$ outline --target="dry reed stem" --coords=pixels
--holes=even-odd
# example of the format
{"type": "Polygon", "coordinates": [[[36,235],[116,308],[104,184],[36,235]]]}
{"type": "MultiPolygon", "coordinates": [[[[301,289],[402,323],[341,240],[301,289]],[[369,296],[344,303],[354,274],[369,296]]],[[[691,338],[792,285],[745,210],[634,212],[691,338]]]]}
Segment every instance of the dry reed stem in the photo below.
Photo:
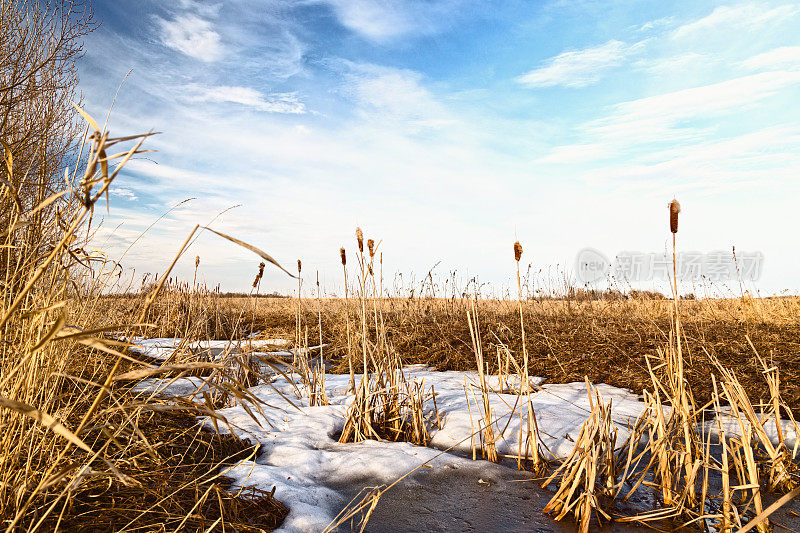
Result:
{"type": "Polygon", "coordinates": [[[489,395],[491,391],[486,382],[486,376],[487,370],[484,362],[481,337],[477,316],[477,312],[473,299],[472,306],[472,312],[467,312],[467,318],[471,334],[478,372],[482,404],[481,410],[484,426],[484,430],[481,436],[481,452],[486,459],[492,462],[498,462],[498,457],[495,444],[496,440],[493,427],[491,422],[492,418],[492,412],[489,395]]]}
{"type": "Polygon", "coordinates": [[[590,417],[582,424],[579,435],[571,453],[553,473],[543,482],[542,488],[559,479],[559,485],[554,495],[544,509],[544,513],[553,513],[556,520],[561,520],[571,512],[578,523],[578,532],[587,533],[590,529],[590,524],[595,512],[607,520],[612,519],[604,509],[598,494],[605,498],[612,498],[616,481],[616,471],[615,446],[617,431],[611,419],[612,402],[605,404],[599,394],[587,380],[586,384],[591,408],[590,417]]]}

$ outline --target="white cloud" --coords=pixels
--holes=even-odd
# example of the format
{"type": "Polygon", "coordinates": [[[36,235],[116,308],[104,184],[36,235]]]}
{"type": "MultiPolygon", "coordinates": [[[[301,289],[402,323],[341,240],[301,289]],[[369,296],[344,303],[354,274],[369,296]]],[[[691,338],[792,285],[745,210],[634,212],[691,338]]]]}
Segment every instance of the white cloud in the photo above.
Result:
{"type": "Polygon", "coordinates": [[[779,127],[760,130],[727,139],[709,141],[681,147],[654,151],[628,161],[608,166],[596,166],[583,174],[582,178],[600,188],[614,188],[651,194],[668,194],[688,188],[710,192],[752,186],[759,189],[769,184],[789,184],[795,181],[794,169],[800,162],[800,130],[793,127],[779,127]]]}
{"type": "Polygon", "coordinates": [[[307,111],[304,103],[298,99],[297,95],[293,93],[284,93],[266,96],[254,89],[246,87],[234,86],[199,87],[195,85],[186,87],[190,93],[189,100],[197,102],[228,103],[233,103],[267,112],[289,114],[303,114],[307,111]]]}
{"type": "Polygon", "coordinates": [[[445,111],[444,107],[424,85],[420,74],[410,70],[392,68],[368,64],[348,64],[350,72],[346,74],[346,86],[344,90],[357,100],[362,114],[376,116],[383,120],[388,120],[401,123],[413,130],[421,128],[437,128],[453,123],[454,119],[445,111]]]}
{"type": "Polygon", "coordinates": [[[783,89],[800,83],[800,71],[774,71],[736,78],[722,82],[639,99],[615,105],[613,113],[607,117],[589,123],[586,128],[588,132],[606,138],[613,138],[629,143],[656,142],[696,136],[701,132],[688,126],[680,126],[683,121],[719,115],[732,110],[753,106],[783,89]]]}
{"type": "Polygon", "coordinates": [[[220,183],[226,183],[229,188],[235,183],[233,176],[223,175],[211,175],[148,160],[130,160],[125,167],[125,172],[134,172],[154,180],[159,184],[157,190],[163,192],[176,193],[181,196],[178,200],[182,200],[190,196],[201,194],[205,196],[218,194],[220,183]],[[185,195],[180,193],[187,191],[185,195]]]}
{"type": "Polygon", "coordinates": [[[668,27],[673,25],[675,21],[675,17],[670,16],[650,21],[635,28],[638,32],[645,32],[649,31],[668,27]]]}
{"type": "Polygon", "coordinates": [[[401,2],[389,0],[311,0],[315,3],[324,3],[329,5],[342,25],[368,39],[378,42],[388,42],[407,35],[434,33],[439,30],[446,21],[452,20],[459,4],[464,3],[460,0],[405,0],[401,2]]]}
{"type": "Polygon", "coordinates": [[[211,3],[206,0],[178,0],[178,3],[181,8],[185,10],[190,10],[203,16],[210,17],[217,17],[222,7],[222,3],[211,3]]]}
{"type": "MultiPolygon", "coordinates": [[[[693,146],[703,146],[701,153],[712,158],[711,146],[718,152],[723,147],[733,147],[741,153],[747,152],[748,146],[759,140],[758,146],[767,146],[761,140],[765,138],[776,139],[781,130],[767,130],[755,136],[739,136],[736,144],[728,141],[708,144],[719,132],[705,125],[704,119],[723,117],[734,112],[741,113],[760,104],[781,90],[800,84],[800,71],[775,71],[741,77],[714,84],[696,87],[616,104],[607,116],[584,123],[576,129],[581,136],[580,142],[552,147],[548,154],[537,161],[541,163],[576,163],[599,162],[627,153],[641,144],[674,142],[677,147],[670,158],[685,158],[693,146]]],[[[640,153],[651,154],[653,159],[660,159],[667,151],[653,149],[640,153]]],[[[795,133],[792,143],[797,146],[795,133]]],[[[626,173],[620,173],[617,177],[624,177],[626,173]]]]}
{"type": "Polygon", "coordinates": [[[129,200],[134,200],[139,199],[134,192],[128,188],[124,187],[112,187],[108,190],[112,195],[129,200]]]}
{"type": "Polygon", "coordinates": [[[581,50],[567,51],[547,60],[544,65],[518,77],[517,81],[529,87],[549,87],[558,85],[576,88],[587,86],[598,82],[603,72],[609,69],[622,64],[628,56],[636,51],[641,43],[630,45],[614,39],[602,45],[581,50]]]}
{"type": "Polygon", "coordinates": [[[787,46],[774,49],[769,51],[752,57],[744,61],[742,64],[745,68],[756,70],[767,68],[778,67],[796,68],[800,66],[800,46],[787,46]]]}
{"type": "Polygon", "coordinates": [[[767,5],[759,3],[747,3],[734,6],[721,6],[716,8],[707,16],[681,26],[674,31],[673,38],[678,39],[703,34],[720,29],[735,30],[755,30],[769,23],[786,19],[800,12],[800,8],[796,5],[788,4],[771,8],[767,5]]]}
{"type": "Polygon", "coordinates": [[[167,20],[156,18],[161,29],[161,37],[164,45],[179,51],[194,58],[207,62],[215,61],[223,57],[223,48],[219,34],[213,30],[210,22],[195,15],[186,14],[176,16],[175,20],[167,20]]]}
{"type": "Polygon", "coordinates": [[[712,63],[716,62],[716,59],[710,56],[693,52],[686,52],[686,53],[665,57],[636,61],[633,66],[644,69],[651,74],[661,76],[679,76],[689,69],[696,68],[706,68],[712,63]]]}

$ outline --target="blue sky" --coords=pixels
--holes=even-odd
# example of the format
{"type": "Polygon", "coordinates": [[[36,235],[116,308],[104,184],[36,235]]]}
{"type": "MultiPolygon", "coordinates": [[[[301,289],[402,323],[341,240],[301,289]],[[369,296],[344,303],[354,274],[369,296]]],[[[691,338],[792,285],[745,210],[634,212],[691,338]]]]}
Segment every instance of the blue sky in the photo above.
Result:
{"type": "MultiPolygon", "coordinates": [[[[125,73],[133,69],[121,89],[109,122],[113,134],[160,130],[146,146],[158,151],[130,164],[113,189],[112,214],[105,218],[97,245],[115,258],[160,215],[186,198],[126,253],[121,264],[137,274],[163,271],[194,224],[207,224],[265,249],[290,268],[301,257],[307,273],[316,270],[329,293],[341,286],[338,250],[343,244],[353,253],[355,226],[382,243],[387,278],[397,271],[422,278],[435,263],[441,275],[455,268],[463,279],[475,276],[502,288],[514,274],[512,243],[519,238],[534,268],[572,267],[577,251],[589,245],[611,257],[622,251],[661,252],[668,242],[666,203],[676,194],[683,206],[679,244],[682,249],[760,251],[766,260],[758,287],[767,292],[798,288],[798,170],[800,166],[800,6],[793,2],[673,2],[634,0],[479,1],[465,0],[273,0],[209,2],[97,2],[94,8],[103,26],[88,37],[80,71],[86,109],[103,118],[125,73]]],[[[206,233],[178,266],[178,273],[191,278],[196,254],[201,257],[200,278],[229,290],[248,290],[260,259],[206,233]]],[[[272,269],[261,284],[264,290],[291,291],[294,281],[272,269]]]]}

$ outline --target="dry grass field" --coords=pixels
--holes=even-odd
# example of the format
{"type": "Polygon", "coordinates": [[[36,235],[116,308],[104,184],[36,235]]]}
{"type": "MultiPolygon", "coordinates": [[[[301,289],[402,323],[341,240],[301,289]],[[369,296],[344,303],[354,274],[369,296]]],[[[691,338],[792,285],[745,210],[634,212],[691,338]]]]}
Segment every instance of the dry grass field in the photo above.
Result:
{"type": "MultiPolygon", "coordinates": [[[[663,299],[615,297],[611,299],[547,299],[522,302],[530,373],[553,382],[583,381],[584,377],[639,392],[652,385],[644,358],[670,342],[672,301],[663,299]]],[[[699,401],[709,401],[713,389],[709,377],[710,355],[725,363],[757,397],[765,385],[756,353],[780,367],[784,401],[794,409],[800,408],[800,297],[753,298],[748,297],[728,299],[682,300],[679,304],[682,321],[687,377],[699,401]]],[[[168,287],[163,296],[155,303],[147,321],[156,324],[152,336],[203,339],[230,338],[257,332],[267,338],[296,339],[297,298],[203,296],[168,287]]],[[[475,369],[475,362],[466,315],[471,300],[431,298],[385,298],[378,300],[387,338],[404,363],[425,363],[439,370],[475,369]]],[[[517,301],[479,300],[477,306],[485,332],[483,350],[492,355],[502,344],[521,357],[522,341],[517,301]]],[[[346,317],[353,321],[358,313],[357,300],[321,299],[322,336],[327,357],[342,361],[347,352],[346,317]]],[[[124,323],[141,299],[133,295],[103,300],[103,312],[119,323],[124,323]]],[[[301,302],[301,325],[308,328],[309,343],[319,338],[317,300],[308,298],[301,302]]],[[[488,358],[489,368],[496,372],[496,359],[488,358]]],[[[340,365],[338,371],[347,372],[346,366],[340,365]]]]}

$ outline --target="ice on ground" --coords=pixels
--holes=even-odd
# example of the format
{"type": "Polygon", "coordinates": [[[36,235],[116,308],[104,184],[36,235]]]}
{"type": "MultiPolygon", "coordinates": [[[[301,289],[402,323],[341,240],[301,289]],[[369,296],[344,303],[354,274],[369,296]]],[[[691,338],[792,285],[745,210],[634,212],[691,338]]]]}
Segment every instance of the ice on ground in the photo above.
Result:
{"type": "MultiPolygon", "coordinates": [[[[289,504],[290,512],[280,531],[287,532],[316,532],[325,528],[346,503],[334,488],[344,483],[389,483],[429,460],[432,468],[466,468],[475,470],[476,480],[480,473],[482,461],[474,462],[465,457],[441,452],[449,448],[468,453],[472,450],[472,434],[480,423],[473,403],[471,422],[467,391],[470,403],[474,392],[479,399],[477,372],[437,372],[422,365],[404,369],[409,379],[423,382],[426,390],[435,390],[441,429],[431,428],[431,447],[425,447],[404,443],[369,441],[353,444],[338,443],[336,438],[342,431],[347,410],[354,397],[347,392],[350,375],[326,375],[326,393],[332,405],[310,407],[307,397],[298,398],[295,385],[283,377],[249,389],[262,401],[278,408],[265,410],[265,414],[252,417],[240,406],[219,410],[230,425],[219,424],[220,430],[227,431],[229,426],[238,436],[261,444],[259,457],[254,461],[245,461],[228,470],[225,475],[233,479],[236,487],[257,485],[266,490],[276,487],[276,498],[289,504]],[[283,399],[281,393],[289,398],[296,408],[283,399]]],[[[547,458],[567,456],[590,409],[584,382],[541,386],[531,397],[547,458]]],[[[497,376],[487,376],[488,384],[495,392],[490,394],[496,434],[502,437],[496,444],[500,454],[516,454],[519,440],[520,419],[524,425],[528,410],[518,395],[505,393],[497,376]],[[509,417],[515,409],[520,414],[509,417]]],[[[606,385],[597,385],[605,401],[613,400],[613,409],[621,443],[645,407],[635,394],[606,385]]],[[[427,403],[428,420],[436,420],[432,402],[427,403]]]]}
{"type": "Polygon", "coordinates": [[[205,383],[205,379],[201,377],[182,377],[184,378],[166,379],[156,378],[144,379],[136,383],[130,390],[140,393],[158,395],[169,398],[179,396],[187,397],[195,395],[201,395],[203,391],[209,391],[212,389],[205,383]]]}
{"type": "MultiPolygon", "coordinates": [[[[453,447],[458,451],[471,453],[473,442],[478,440],[469,437],[480,427],[480,415],[481,400],[477,372],[432,372],[420,369],[411,369],[410,373],[413,379],[424,380],[426,387],[433,386],[437,394],[436,400],[442,425],[441,429],[431,431],[431,445],[441,449],[453,447]]],[[[539,430],[542,453],[545,459],[562,459],[571,452],[583,422],[588,418],[591,409],[585,383],[576,383],[542,385],[537,392],[531,394],[531,401],[539,430]]],[[[499,439],[495,444],[498,454],[516,455],[519,451],[520,426],[527,427],[527,398],[516,394],[494,393],[489,395],[491,400],[492,419],[497,421],[492,430],[499,439]]],[[[644,405],[637,396],[627,391],[607,385],[601,384],[595,386],[605,402],[611,401],[615,424],[618,430],[618,444],[622,444],[629,434],[639,416],[644,412],[644,405]]],[[[497,376],[489,376],[489,386],[496,389],[497,376]]]]}
{"type": "MultiPolygon", "coordinates": [[[[256,460],[240,462],[223,473],[234,481],[234,487],[258,486],[265,490],[276,489],[275,496],[291,509],[279,532],[293,533],[322,531],[347,503],[340,488],[344,485],[390,483],[426,462],[434,469],[459,468],[474,472],[476,481],[487,463],[468,459],[479,439],[474,433],[482,424],[480,409],[482,405],[478,372],[437,371],[419,364],[404,368],[407,379],[423,383],[426,392],[435,391],[438,413],[434,411],[433,402],[426,402],[426,419],[430,421],[431,446],[425,447],[404,443],[369,441],[345,444],[337,442],[354,396],[348,393],[349,375],[325,374],[325,391],[331,405],[310,407],[307,394],[298,394],[299,375],[276,376],[269,382],[249,389],[257,398],[272,407],[264,407],[262,414],[251,408],[252,416],[240,405],[218,410],[229,424],[217,424],[220,431],[228,431],[261,445],[256,460]],[[453,449],[467,456],[443,452],[453,449]]],[[[531,399],[540,435],[541,450],[546,459],[562,459],[571,452],[582,425],[589,416],[590,406],[585,383],[543,384],[541,378],[530,378],[534,389],[531,399]]],[[[487,378],[497,452],[501,454],[517,455],[521,428],[527,425],[527,397],[508,393],[520,389],[520,377],[510,375],[506,381],[490,374],[487,378]]],[[[594,385],[604,402],[612,401],[612,418],[617,430],[617,446],[624,443],[636,421],[645,412],[645,404],[632,392],[603,384],[594,385]]],[[[202,378],[188,377],[176,379],[148,379],[137,384],[137,390],[156,391],[168,396],[193,394],[202,385],[202,378]]],[[[138,343],[152,349],[174,350],[180,339],[151,339],[138,343]]],[[[738,421],[731,417],[721,421],[729,435],[738,434],[738,421]]],[[[784,421],[787,446],[797,442],[797,430],[784,421]]],[[[771,438],[778,439],[774,423],[768,423],[765,428],[771,438]]],[[[716,421],[706,423],[706,430],[716,431],[716,421]]],[[[204,425],[213,430],[212,420],[205,420],[204,425]]]]}
{"type": "MultiPolygon", "coordinates": [[[[705,422],[704,427],[706,431],[710,431],[714,435],[719,435],[720,426],[727,437],[742,437],[742,423],[746,427],[750,425],[743,413],[739,413],[738,417],[731,412],[730,408],[722,406],[722,409],[726,414],[716,419],[705,422]]],[[[798,430],[800,430],[800,425],[794,421],[782,419],[780,422],[784,438],[784,443],[793,457],[797,457],[800,452],[800,441],[798,441],[798,430]]],[[[775,418],[771,416],[768,418],[762,416],[758,418],[767,436],[773,445],[778,446],[780,442],[775,418]]]]}
{"type": "MultiPolygon", "coordinates": [[[[220,340],[188,341],[182,346],[187,350],[195,351],[240,352],[245,351],[254,353],[258,355],[268,355],[274,357],[291,357],[298,353],[305,353],[305,348],[275,351],[270,349],[288,346],[292,341],[285,339],[255,339],[250,338],[241,340],[220,340]]],[[[132,352],[147,356],[162,361],[168,359],[181,345],[183,338],[149,338],[135,337],[131,341],[136,345],[130,348],[132,352]]],[[[309,351],[319,350],[327,345],[307,347],[309,351]]],[[[218,358],[220,354],[216,354],[211,358],[218,358]]]]}

